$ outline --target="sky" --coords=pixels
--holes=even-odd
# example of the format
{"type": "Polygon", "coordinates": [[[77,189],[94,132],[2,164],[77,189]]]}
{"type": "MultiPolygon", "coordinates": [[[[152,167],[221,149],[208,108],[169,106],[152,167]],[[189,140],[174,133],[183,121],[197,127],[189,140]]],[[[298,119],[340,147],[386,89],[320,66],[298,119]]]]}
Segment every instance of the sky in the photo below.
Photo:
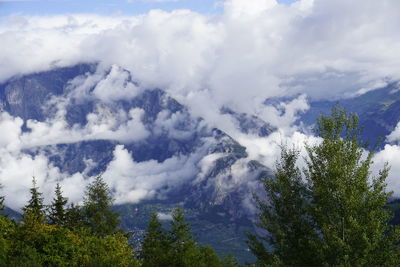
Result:
{"type": "MultiPolygon", "coordinates": [[[[89,13],[105,15],[134,15],[146,13],[152,9],[159,9],[167,11],[178,9],[189,9],[193,11],[205,14],[214,14],[222,12],[222,0],[83,0],[0,0],[0,16],[13,14],[36,15],[49,15],[75,13],[89,13]]],[[[283,4],[291,4],[296,0],[278,0],[283,4]]]]}
{"type": "MultiPolygon", "coordinates": [[[[192,116],[203,118],[209,127],[217,127],[246,147],[249,157],[245,160],[258,160],[272,168],[279,154],[279,144],[286,142],[302,146],[306,142],[318,142],[315,137],[295,123],[300,113],[309,109],[309,99],[334,99],[353,96],[400,80],[400,0],[299,0],[292,3],[273,0],[227,0],[220,2],[201,0],[186,0],[170,2],[108,1],[0,1],[0,84],[15,76],[50,70],[56,67],[72,66],[84,62],[99,62],[99,68],[95,74],[71,81],[72,96],[94,97],[107,106],[124,97],[133,97],[146,89],[161,88],[188,108],[192,116]],[[275,127],[279,130],[265,138],[241,132],[232,116],[220,112],[225,106],[238,113],[254,115],[275,127]],[[284,97],[291,100],[279,102],[275,105],[265,105],[265,99],[284,97]],[[127,81],[129,71],[139,87],[127,81]]],[[[39,184],[45,186],[47,195],[51,193],[57,179],[62,179],[68,197],[76,201],[88,180],[84,173],[77,173],[71,176],[54,167],[44,153],[34,156],[23,150],[62,143],[95,140],[139,141],[147,137],[148,133],[141,119],[143,111],[134,109],[126,113],[107,113],[100,108],[90,115],[87,126],[69,128],[65,116],[65,106],[69,99],[54,99],[59,109],[53,117],[43,122],[31,121],[25,122],[32,131],[24,132],[22,119],[0,111],[0,180],[7,194],[19,198],[6,200],[17,208],[26,200],[32,173],[37,176],[39,184]]],[[[137,201],[153,195],[152,187],[177,182],[170,177],[189,177],[195,168],[207,169],[213,161],[199,158],[199,154],[189,155],[187,159],[173,158],[165,162],[135,162],[134,157],[121,145],[114,150],[114,159],[107,168],[110,177],[117,177],[121,180],[107,180],[121,196],[120,201],[137,201]]],[[[400,197],[400,180],[396,175],[400,170],[400,125],[387,137],[388,144],[376,156],[374,171],[380,169],[387,160],[393,168],[388,181],[389,189],[400,197]]],[[[158,120],[162,127],[172,127],[177,115],[165,114],[158,120]]],[[[238,185],[247,182],[241,165],[236,168],[238,185]]]]}

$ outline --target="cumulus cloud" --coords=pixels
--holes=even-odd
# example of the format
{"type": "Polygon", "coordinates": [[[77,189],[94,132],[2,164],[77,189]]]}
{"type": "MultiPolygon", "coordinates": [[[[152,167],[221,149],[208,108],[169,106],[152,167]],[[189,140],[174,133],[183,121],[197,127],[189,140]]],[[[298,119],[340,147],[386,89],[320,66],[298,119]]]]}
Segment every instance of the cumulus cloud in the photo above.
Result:
{"type": "Polygon", "coordinates": [[[390,142],[396,142],[400,140],[400,123],[398,123],[394,130],[387,136],[387,140],[390,142]]]}
{"type": "Polygon", "coordinates": [[[272,8],[278,5],[276,0],[257,0],[249,1],[235,0],[225,1],[225,12],[234,18],[237,19],[245,18],[251,16],[256,16],[261,14],[267,10],[272,8]]]}
{"type": "Polygon", "coordinates": [[[35,156],[23,153],[11,153],[0,148],[0,180],[3,187],[3,192],[6,193],[5,204],[12,209],[19,210],[24,206],[29,198],[29,190],[32,186],[32,177],[35,176],[38,185],[45,198],[46,204],[49,204],[52,198],[56,183],[60,182],[67,197],[73,202],[79,202],[82,198],[83,192],[87,183],[82,174],[78,173],[71,176],[61,173],[59,169],[50,163],[46,156],[39,154],[35,156]]]}
{"type": "Polygon", "coordinates": [[[111,112],[107,107],[99,106],[95,113],[91,113],[87,115],[87,124],[84,126],[75,125],[71,127],[64,119],[57,118],[42,122],[31,120],[26,121],[26,127],[30,130],[27,132],[22,132],[23,119],[13,117],[6,113],[0,113],[0,130],[4,130],[0,147],[4,147],[9,151],[18,151],[42,146],[60,144],[73,143],[94,140],[113,140],[125,143],[143,140],[150,135],[141,120],[144,111],[137,108],[131,109],[128,114],[121,110],[116,113],[111,112]]]}
{"type": "Polygon", "coordinates": [[[388,186],[387,189],[394,192],[394,197],[400,197],[400,179],[399,175],[400,171],[400,146],[387,144],[384,148],[375,155],[374,160],[373,171],[374,175],[378,175],[379,171],[383,168],[385,163],[388,163],[390,167],[389,175],[387,181],[388,186]]]}
{"type": "Polygon", "coordinates": [[[198,151],[188,156],[175,156],[162,162],[158,162],[154,160],[139,163],[134,161],[131,154],[122,146],[120,145],[115,148],[113,161],[111,161],[103,175],[105,180],[115,192],[116,203],[136,203],[144,199],[155,198],[164,198],[164,194],[193,178],[198,171],[197,163],[203,154],[198,151]]]}
{"type": "MultiPolygon", "coordinates": [[[[111,128],[114,122],[112,117],[108,118],[102,118],[97,114],[89,114],[88,119],[89,123],[84,127],[81,128],[75,127],[71,129],[67,125],[65,121],[51,121],[47,122],[27,121],[27,127],[32,131],[26,132],[22,132],[21,128],[23,123],[22,119],[12,117],[6,113],[0,113],[0,126],[2,141],[0,144],[0,179],[3,189],[7,196],[6,201],[6,205],[17,210],[21,208],[27,201],[33,175],[38,179],[38,185],[43,192],[48,202],[52,197],[56,182],[60,182],[67,197],[73,202],[79,202],[83,195],[83,191],[87,183],[87,176],[85,172],[72,174],[63,173],[49,161],[49,159],[42,152],[34,155],[24,152],[27,149],[33,149],[38,147],[63,143],[69,143],[100,139],[111,140],[118,140],[121,142],[130,142],[141,139],[147,136],[148,134],[140,120],[142,110],[136,109],[132,109],[129,113],[129,115],[125,114],[125,122],[121,124],[114,130],[111,128]]],[[[89,169],[91,162],[85,162],[86,165],[89,169]]]]}
{"type": "Polygon", "coordinates": [[[113,65],[109,73],[106,78],[100,81],[96,86],[93,91],[93,95],[104,102],[116,101],[123,99],[131,99],[138,95],[142,90],[132,82],[129,72],[120,68],[120,67],[113,65]]]}
{"type": "Polygon", "coordinates": [[[274,126],[278,128],[287,130],[294,129],[293,126],[297,119],[299,119],[300,113],[306,111],[310,108],[307,100],[306,95],[300,95],[300,96],[288,102],[281,102],[276,106],[270,105],[266,105],[261,111],[262,113],[258,115],[267,122],[274,126]]]}

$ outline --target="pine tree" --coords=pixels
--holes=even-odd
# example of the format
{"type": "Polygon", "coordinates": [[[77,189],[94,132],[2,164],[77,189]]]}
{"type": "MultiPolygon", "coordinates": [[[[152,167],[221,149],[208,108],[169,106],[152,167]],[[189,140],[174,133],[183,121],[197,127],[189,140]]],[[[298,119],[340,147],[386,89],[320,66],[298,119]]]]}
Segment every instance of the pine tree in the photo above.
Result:
{"type": "Polygon", "coordinates": [[[173,266],[181,267],[192,266],[198,266],[198,262],[202,259],[197,248],[196,243],[194,239],[191,234],[191,229],[189,224],[187,223],[182,209],[176,208],[173,214],[173,219],[171,222],[171,229],[169,233],[169,237],[173,256],[173,266]]]}
{"type": "Polygon", "coordinates": [[[221,261],[218,257],[214,250],[213,250],[211,246],[207,246],[201,245],[198,248],[200,260],[197,263],[199,267],[223,267],[221,266],[228,267],[236,267],[236,265],[230,265],[227,261],[226,263],[225,261],[226,265],[223,265],[221,261]]]}
{"type": "Polygon", "coordinates": [[[23,209],[23,214],[22,219],[25,224],[32,223],[40,223],[44,222],[45,214],[43,202],[42,194],[43,193],[39,192],[39,189],[36,185],[36,180],[34,176],[32,179],[32,188],[30,189],[31,197],[27,204],[23,209]]]}
{"type": "Polygon", "coordinates": [[[79,229],[85,226],[84,217],[82,209],[80,206],[73,203],[71,203],[71,205],[66,209],[65,214],[65,227],[69,229],[74,231],[79,229]]]}
{"type": "Polygon", "coordinates": [[[213,249],[209,246],[197,246],[196,242],[191,233],[190,225],[187,223],[182,210],[180,209],[176,209],[173,215],[173,219],[171,222],[171,229],[167,232],[164,231],[156,213],[152,213],[142,245],[141,257],[142,261],[142,266],[147,267],[159,266],[190,267],[208,267],[237,266],[235,259],[231,257],[230,260],[224,260],[223,264],[213,249]]]}
{"type": "Polygon", "coordinates": [[[169,241],[160,221],[159,222],[157,213],[152,213],[150,220],[148,224],[147,230],[142,243],[141,258],[143,262],[142,265],[144,267],[160,267],[167,266],[171,265],[172,260],[171,249],[169,241]]]}
{"type": "Polygon", "coordinates": [[[68,200],[68,199],[63,196],[62,193],[61,186],[57,183],[55,191],[55,197],[52,202],[50,206],[50,210],[49,215],[50,223],[55,225],[64,226],[66,223],[66,215],[65,205],[67,204],[68,200]]]}
{"type": "Polygon", "coordinates": [[[258,200],[260,209],[259,226],[267,231],[268,235],[258,238],[251,236],[249,240],[250,249],[254,252],[260,263],[267,266],[399,266],[399,243],[400,239],[399,228],[389,225],[390,213],[384,208],[391,194],[387,192],[385,182],[389,169],[385,165],[377,177],[371,177],[370,171],[373,155],[372,151],[364,158],[364,145],[357,140],[359,135],[358,118],[354,115],[349,115],[338,107],[332,109],[331,117],[323,116],[319,119],[315,133],[323,139],[319,145],[307,145],[306,168],[301,172],[296,166],[298,155],[296,150],[283,149],[281,159],[277,166],[274,179],[264,180],[268,201],[258,200]],[[265,239],[272,248],[267,251],[261,239],[265,239]]]}
{"type": "Polygon", "coordinates": [[[259,226],[271,234],[261,238],[274,248],[273,252],[269,252],[264,246],[263,242],[259,242],[255,236],[251,235],[248,242],[251,250],[258,258],[262,262],[268,262],[276,265],[280,265],[280,259],[285,259],[285,264],[291,266],[316,266],[320,260],[316,254],[315,241],[318,237],[308,218],[307,211],[310,193],[306,185],[303,181],[301,171],[296,165],[296,163],[300,152],[295,149],[288,149],[282,145],[281,150],[281,159],[276,164],[275,179],[266,179],[263,181],[265,190],[269,200],[265,202],[256,195],[256,199],[260,210],[258,227],[259,226]]]}
{"type": "Polygon", "coordinates": [[[112,234],[118,231],[118,227],[120,224],[119,218],[119,214],[115,212],[110,208],[112,208],[113,200],[108,186],[99,175],[92,183],[88,185],[86,191],[84,200],[83,213],[84,219],[87,225],[92,231],[94,233],[101,236],[112,234]]]}

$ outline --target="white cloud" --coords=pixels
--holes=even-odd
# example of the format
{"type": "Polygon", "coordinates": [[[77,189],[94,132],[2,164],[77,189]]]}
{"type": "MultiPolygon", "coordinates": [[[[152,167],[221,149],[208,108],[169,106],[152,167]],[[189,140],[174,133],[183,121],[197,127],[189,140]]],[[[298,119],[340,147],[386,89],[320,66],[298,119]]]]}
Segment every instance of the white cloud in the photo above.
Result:
{"type": "Polygon", "coordinates": [[[93,91],[93,95],[104,102],[115,101],[125,99],[131,99],[138,95],[142,90],[135,85],[130,79],[130,75],[128,71],[124,70],[117,66],[113,65],[110,72],[105,79],[101,80],[96,86],[93,91]]]}
{"type": "Polygon", "coordinates": [[[385,145],[384,149],[377,153],[374,158],[373,173],[374,175],[378,175],[378,171],[382,169],[385,163],[389,163],[390,168],[389,175],[387,182],[388,187],[386,188],[390,191],[393,191],[395,197],[400,197],[400,179],[398,174],[400,173],[400,146],[395,145],[391,145],[387,144],[389,145],[385,145]]]}
{"type": "Polygon", "coordinates": [[[262,108],[259,117],[265,120],[265,121],[278,128],[288,130],[294,127],[293,125],[299,117],[299,113],[305,112],[310,108],[308,104],[307,99],[305,95],[300,95],[300,96],[287,103],[281,102],[278,106],[274,106],[268,105],[262,108]]]}
{"type": "Polygon", "coordinates": [[[11,116],[7,113],[0,113],[0,131],[1,135],[0,142],[0,148],[6,147],[9,150],[14,150],[19,148],[20,142],[20,136],[22,132],[21,128],[23,124],[23,120],[19,118],[15,118],[11,116]]]}
{"type": "Polygon", "coordinates": [[[400,123],[398,123],[394,130],[387,136],[387,140],[390,142],[395,142],[400,140],[400,123]]]}
{"type": "Polygon", "coordinates": [[[18,151],[22,149],[28,149],[41,146],[70,143],[94,140],[113,140],[125,143],[133,142],[142,140],[149,136],[149,133],[141,121],[143,110],[135,108],[126,113],[124,111],[112,112],[106,107],[98,106],[96,112],[88,114],[87,118],[88,122],[85,126],[81,126],[75,125],[71,128],[63,118],[57,117],[44,122],[29,120],[25,124],[30,131],[23,133],[21,129],[23,122],[20,118],[15,118],[5,113],[0,113],[0,129],[4,130],[0,147],[4,147],[9,151],[18,151]]]}
{"type": "Polygon", "coordinates": [[[226,13],[227,13],[235,19],[240,19],[244,17],[250,16],[254,16],[262,14],[265,11],[272,8],[277,6],[278,4],[276,0],[254,0],[250,1],[236,0],[229,0],[224,2],[226,13]]]}
{"type": "Polygon", "coordinates": [[[83,192],[86,186],[86,182],[82,175],[78,173],[71,176],[60,172],[58,168],[54,167],[45,156],[40,154],[33,156],[21,153],[22,154],[11,153],[0,148],[0,180],[3,187],[2,191],[6,194],[5,205],[16,210],[19,210],[26,204],[29,197],[29,190],[32,186],[32,177],[35,176],[37,184],[45,199],[46,204],[50,203],[54,195],[55,186],[57,182],[61,183],[66,196],[73,202],[79,202],[82,198],[83,192]]]}
{"type": "Polygon", "coordinates": [[[197,163],[202,154],[198,151],[188,156],[175,156],[162,162],[158,162],[154,160],[139,163],[134,161],[131,154],[122,146],[120,145],[115,148],[113,161],[109,165],[103,175],[105,180],[115,192],[116,203],[136,203],[142,200],[156,197],[162,199],[164,193],[176,188],[193,178],[198,171],[197,163]]]}
{"type": "Polygon", "coordinates": [[[158,212],[157,214],[159,219],[162,221],[171,221],[173,218],[171,213],[166,213],[158,212]]]}

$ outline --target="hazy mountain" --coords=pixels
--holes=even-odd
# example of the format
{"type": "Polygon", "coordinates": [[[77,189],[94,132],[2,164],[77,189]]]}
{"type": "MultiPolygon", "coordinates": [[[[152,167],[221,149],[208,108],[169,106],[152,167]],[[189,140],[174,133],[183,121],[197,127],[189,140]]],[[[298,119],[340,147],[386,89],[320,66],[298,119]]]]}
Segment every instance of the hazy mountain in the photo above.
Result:
{"type": "Polygon", "coordinates": [[[332,101],[310,101],[310,108],[306,113],[301,116],[300,121],[309,125],[314,123],[320,114],[328,114],[333,105],[338,104],[346,110],[350,112],[353,112],[359,116],[360,124],[364,130],[362,134],[363,140],[367,141],[374,145],[381,138],[383,142],[387,136],[392,133],[400,120],[400,84],[396,82],[395,83],[391,83],[384,87],[372,90],[361,95],[350,98],[332,101]]]}
{"type": "MultiPolygon", "coordinates": [[[[33,158],[41,156],[47,158],[50,164],[66,177],[80,175],[86,179],[103,174],[115,192],[118,209],[122,211],[123,226],[129,230],[144,229],[149,212],[154,209],[168,213],[177,205],[183,205],[190,213],[189,218],[200,241],[212,243],[218,251],[226,253],[232,251],[244,258],[249,257],[245,242],[245,232],[252,231],[253,227],[249,219],[253,215],[252,194],[258,191],[260,178],[270,175],[270,170],[258,162],[248,159],[246,149],[223,131],[209,126],[202,118],[192,116],[189,110],[161,89],[153,88],[141,88],[129,72],[116,66],[104,67],[93,64],[83,64],[74,67],[64,68],[13,78],[0,85],[0,107],[3,114],[8,113],[12,119],[22,118],[19,155],[29,155],[33,158]],[[206,224],[207,234],[202,233],[206,224]]],[[[257,117],[225,109],[221,113],[232,115],[232,120],[237,122],[242,132],[254,134],[264,138],[276,129],[257,117]]],[[[69,194],[68,183],[64,190],[69,194]]]]}
{"type": "MultiPolygon", "coordinates": [[[[136,82],[133,74],[117,66],[103,66],[95,64],[82,64],[73,67],[63,68],[13,78],[0,85],[0,108],[4,121],[17,126],[16,145],[6,147],[8,157],[14,160],[29,156],[31,160],[46,159],[48,163],[43,186],[54,184],[54,179],[63,181],[65,190],[75,202],[73,191],[85,186],[84,180],[97,175],[103,175],[115,194],[116,208],[121,212],[123,228],[135,231],[139,237],[146,225],[147,219],[152,211],[157,210],[167,221],[173,208],[179,205],[185,208],[195,234],[200,242],[212,244],[219,253],[234,252],[242,261],[251,258],[245,243],[245,232],[255,231],[251,221],[255,212],[252,194],[260,191],[260,178],[271,176],[271,171],[259,161],[251,160],[245,147],[222,130],[211,126],[202,118],[191,115],[190,107],[183,105],[160,88],[144,88],[136,82]],[[82,177],[83,181],[75,185],[75,177],[82,177]],[[51,173],[58,176],[53,179],[51,173]]],[[[380,136],[386,136],[394,130],[399,120],[397,115],[400,108],[400,91],[397,83],[392,83],[386,87],[371,91],[359,96],[338,101],[309,101],[310,108],[298,118],[298,123],[310,127],[321,113],[328,114],[333,105],[337,103],[360,116],[360,123],[365,129],[363,138],[375,141],[380,136]]],[[[229,107],[223,107],[220,114],[229,117],[241,133],[263,139],[268,137],[278,129],[258,117],[235,111],[229,107]]],[[[289,103],[293,98],[267,99],[266,105],[277,106],[281,103],[289,103]]],[[[9,210],[10,215],[17,216],[9,210]]]]}

